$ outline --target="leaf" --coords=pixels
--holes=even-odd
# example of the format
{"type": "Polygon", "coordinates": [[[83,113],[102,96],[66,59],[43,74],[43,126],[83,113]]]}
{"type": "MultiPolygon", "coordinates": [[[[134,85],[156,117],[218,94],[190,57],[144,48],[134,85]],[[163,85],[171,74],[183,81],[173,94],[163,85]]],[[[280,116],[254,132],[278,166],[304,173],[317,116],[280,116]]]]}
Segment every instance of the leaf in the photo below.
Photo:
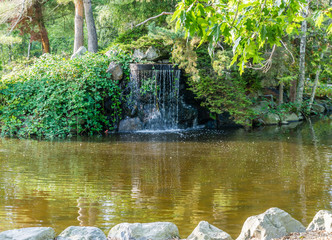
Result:
{"type": "Polygon", "coordinates": [[[319,29],[320,28],[322,23],[324,19],[324,15],[321,13],[320,13],[316,21],[315,22],[315,27],[316,25],[319,29]]]}
{"type": "Polygon", "coordinates": [[[232,49],[234,56],[236,51],[236,50],[240,42],[242,37],[241,36],[239,37],[235,40],[234,45],[232,49]]]}
{"type": "Polygon", "coordinates": [[[287,26],[286,31],[287,34],[291,34],[293,31],[294,30],[294,26],[291,24],[287,26]]]}

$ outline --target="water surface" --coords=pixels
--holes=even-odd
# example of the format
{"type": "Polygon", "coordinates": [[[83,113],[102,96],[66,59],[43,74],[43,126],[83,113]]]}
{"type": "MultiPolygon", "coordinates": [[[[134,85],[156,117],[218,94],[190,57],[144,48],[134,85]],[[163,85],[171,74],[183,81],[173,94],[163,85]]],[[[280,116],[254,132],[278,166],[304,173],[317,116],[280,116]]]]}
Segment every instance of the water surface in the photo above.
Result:
{"type": "Polygon", "coordinates": [[[183,238],[187,237],[201,220],[205,220],[229,233],[235,238],[239,233],[246,218],[263,212],[270,207],[278,207],[285,210],[305,225],[309,223],[318,210],[332,208],[331,165],[332,123],[329,119],[308,124],[292,125],[284,127],[268,127],[248,132],[242,129],[218,131],[187,131],[183,132],[122,134],[93,139],[80,139],[61,141],[50,141],[7,139],[0,139],[0,231],[22,227],[43,226],[51,226],[59,233],[69,225],[97,226],[107,233],[113,225],[123,222],[137,222],[170,221],[177,225],[183,238]]]}

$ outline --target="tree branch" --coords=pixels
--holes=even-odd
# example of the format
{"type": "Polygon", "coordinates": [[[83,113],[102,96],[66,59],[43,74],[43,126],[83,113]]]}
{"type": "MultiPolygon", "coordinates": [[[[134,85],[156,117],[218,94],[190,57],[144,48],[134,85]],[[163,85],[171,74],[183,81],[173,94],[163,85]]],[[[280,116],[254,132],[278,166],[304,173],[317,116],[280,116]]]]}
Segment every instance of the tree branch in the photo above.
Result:
{"type": "Polygon", "coordinates": [[[292,58],[292,64],[296,63],[295,62],[295,61],[294,57],[292,53],[287,47],[285,43],[281,40],[280,41],[284,47],[290,54],[292,58]]]}
{"type": "Polygon", "coordinates": [[[18,23],[19,23],[22,18],[25,8],[25,0],[22,2],[22,9],[17,20],[10,30],[7,34],[7,35],[11,35],[10,34],[14,29],[18,23]]]}
{"type": "Polygon", "coordinates": [[[155,19],[164,15],[173,15],[173,12],[162,12],[162,13],[156,16],[149,18],[144,21],[140,23],[135,26],[136,27],[140,26],[151,20],[155,19]]]}

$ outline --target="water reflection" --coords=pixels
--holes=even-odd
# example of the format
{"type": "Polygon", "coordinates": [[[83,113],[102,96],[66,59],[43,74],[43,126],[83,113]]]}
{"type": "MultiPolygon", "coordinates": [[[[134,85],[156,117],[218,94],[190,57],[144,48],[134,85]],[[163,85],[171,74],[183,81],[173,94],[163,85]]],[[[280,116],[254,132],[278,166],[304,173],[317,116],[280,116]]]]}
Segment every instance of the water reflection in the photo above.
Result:
{"type": "Polygon", "coordinates": [[[236,237],[246,217],[260,213],[273,206],[279,207],[287,211],[306,225],[319,209],[331,209],[331,138],[332,130],[330,121],[321,121],[295,126],[273,127],[247,132],[241,129],[232,131],[214,131],[184,132],[160,134],[125,134],[96,139],[84,139],[61,142],[53,142],[32,140],[0,139],[0,230],[32,226],[53,226],[58,233],[69,225],[98,226],[106,232],[116,223],[127,222],[171,221],[178,225],[181,235],[186,238],[200,220],[206,220],[236,237]]]}

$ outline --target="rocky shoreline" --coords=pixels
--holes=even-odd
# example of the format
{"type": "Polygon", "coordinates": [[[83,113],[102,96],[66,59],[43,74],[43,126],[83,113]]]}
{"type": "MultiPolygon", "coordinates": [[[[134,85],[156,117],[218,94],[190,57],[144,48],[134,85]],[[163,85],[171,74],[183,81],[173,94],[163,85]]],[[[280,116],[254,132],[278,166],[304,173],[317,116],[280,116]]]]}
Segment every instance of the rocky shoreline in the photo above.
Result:
{"type": "MultiPolygon", "coordinates": [[[[81,227],[73,226],[69,227],[57,236],[53,228],[47,227],[39,227],[25,228],[5,231],[0,233],[0,240],[159,240],[180,239],[178,228],[175,224],[168,222],[155,222],[153,223],[122,223],[115,226],[110,230],[107,237],[102,230],[96,227],[81,227]]],[[[264,213],[250,217],[245,221],[240,234],[236,240],[283,240],[308,239],[332,240],[332,211],[322,210],[317,213],[306,229],[300,222],[293,218],[286,212],[278,208],[270,208],[264,213]]],[[[229,234],[203,220],[185,240],[233,240],[229,234]]]]}

